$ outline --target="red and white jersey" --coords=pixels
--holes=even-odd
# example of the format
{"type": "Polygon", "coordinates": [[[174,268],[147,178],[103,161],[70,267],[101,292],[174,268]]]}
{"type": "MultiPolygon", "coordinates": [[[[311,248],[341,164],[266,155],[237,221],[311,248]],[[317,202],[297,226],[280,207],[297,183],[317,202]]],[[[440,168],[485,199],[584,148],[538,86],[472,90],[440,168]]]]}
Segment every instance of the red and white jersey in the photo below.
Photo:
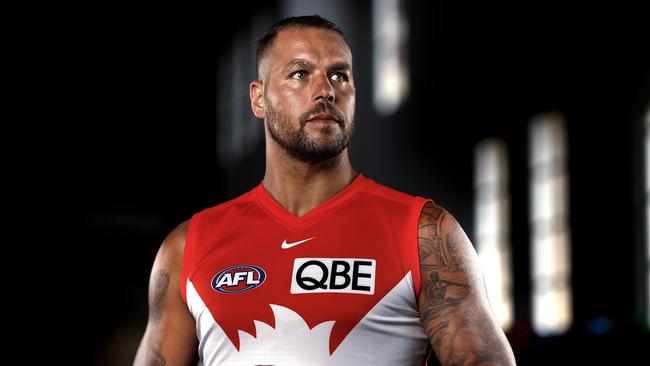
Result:
{"type": "Polygon", "coordinates": [[[347,187],[317,207],[300,217],[295,216],[271,197],[261,183],[252,190],[235,199],[197,213],[191,219],[186,240],[181,282],[182,295],[195,319],[200,357],[205,365],[421,365],[429,342],[421,326],[416,300],[420,291],[417,227],[420,212],[427,200],[393,190],[359,174],[347,187]]]}

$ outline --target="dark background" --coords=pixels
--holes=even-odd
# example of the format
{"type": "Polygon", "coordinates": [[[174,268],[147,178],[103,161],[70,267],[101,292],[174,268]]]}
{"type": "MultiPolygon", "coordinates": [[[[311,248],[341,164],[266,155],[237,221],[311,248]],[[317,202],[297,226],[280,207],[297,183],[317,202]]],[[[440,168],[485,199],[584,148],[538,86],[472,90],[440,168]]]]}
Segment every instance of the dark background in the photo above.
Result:
{"type": "MultiPolygon", "coordinates": [[[[509,150],[515,309],[515,323],[508,335],[520,364],[568,363],[579,360],[594,364],[629,357],[649,359],[637,344],[649,344],[648,327],[641,317],[647,294],[642,292],[643,258],[642,114],[650,104],[650,64],[647,7],[622,3],[574,4],[546,2],[519,4],[470,4],[448,1],[406,3],[409,26],[410,97],[399,111],[387,118],[374,112],[371,97],[371,5],[365,1],[346,5],[340,13],[353,50],[357,85],[357,133],[350,148],[353,165],[364,174],[394,188],[432,198],[452,212],[473,239],[473,157],[476,141],[493,135],[505,139],[509,150]],[[563,113],[568,129],[574,326],[563,336],[543,338],[535,335],[530,325],[528,182],[528,123],[533,115],[554,110],[563,113]],[[591,332],[596,321],[608,324],[603,335],[591,332]]],[[[38,75],[43,86],[37,93],[43,100],[44,127],[32,141],[47,148],[42,154],[43,169],[33,173],[41,184],[38,197],[51,198],[47,220],[63,230],[44,252],[62,255],[65,261],[57,262],[66,289],[49,297],[65,309],[52,322],[70,327],[73,335],[57,351],[85,364],[130,364],[146,323],[148,275],[158,247],[168,232],[197,211],[244,193],[261,181],[264,171],[263,141],[231,167],[218,161],[218,137],[219,60],[230,52],[234,37],[250,27],[256,13],[265,13],[272,21],[286,14],[281,2],[248,3],[236,2],[216,10],[162,7],[84,9],[81,17],[60,9],[31,46],[42,60],[38,75]]]]}

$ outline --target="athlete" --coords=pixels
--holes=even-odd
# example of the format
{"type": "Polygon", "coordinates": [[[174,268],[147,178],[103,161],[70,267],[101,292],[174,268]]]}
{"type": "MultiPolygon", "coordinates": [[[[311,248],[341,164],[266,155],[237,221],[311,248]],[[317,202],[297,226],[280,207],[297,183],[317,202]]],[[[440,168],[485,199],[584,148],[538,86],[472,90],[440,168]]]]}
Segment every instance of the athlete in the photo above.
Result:
{"type": "Polygon", "coordinates": [[[453,216],[433,201],[392,190],[353,170],[346,151],[354,130],[355,91],[351,52],[340,28],[318,15],[287,18],[271,27],[258,44],[258,80],[250,83],[251,111],[265,123],[266,168],[264,178],[256,187],[239,197],[199,212],[173,230],[162,244],[152,267],[149,292],[149,321],[135,360],[135,365],[240,365],[423,365],[431,349],[443,365],[515,365],[513,353],[489,306],[476,254],[468,238],[453,216]]]}

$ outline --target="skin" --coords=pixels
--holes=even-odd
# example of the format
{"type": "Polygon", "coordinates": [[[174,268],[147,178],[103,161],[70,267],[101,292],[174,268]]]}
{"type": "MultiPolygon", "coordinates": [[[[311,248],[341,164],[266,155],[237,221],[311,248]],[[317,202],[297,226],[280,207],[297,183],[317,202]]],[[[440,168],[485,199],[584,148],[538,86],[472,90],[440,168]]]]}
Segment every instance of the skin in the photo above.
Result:
{"type": "MultiPolygon", "coordinates": [[[[259,80],[251,82],[249,92],[253,114],[265,122],[266,168],[263,185],[272,197],[295,216],[300,217],[344,189],[358,174],[351,166],[346,145],[354,129],[355,90],[352,72],[352,55],[345,41],[335,32],[310,27],[292,27],[281,31],[259,64],[259,80]],[[315,152],[336,151],[332,156],[320,154],[307,158],[286,147],[297,140],[315,152]],[[325,113],[336,121],[309,121],[313,116],[325,113]]],[[[419,307],[423,327],[442,365],[514,365],[514,356],[490,309],[473,247],[455,219],[441,207],[427,204],[421,213],[418,232],[422,285],[419,307]]],[[[181,297],[179,283],[188,222],[184,222],[171,232],[161,246],[153,265],[149,293],[149,321],[133,365],[196,365],[198,344],[195,331],[195,321],[181,297]]]]}
{"type": "Polygon", "coordinates": [[[352,74],[352,56],[349,48],[343,39],[335,32],[316,28],[294,27],[280,31],[272,47],[258,67],[260,80],[250,83],[251,108],[257,117],[264,120],[266,147],[266,168],[263,185],[272,197],[296,216],[301,216],[346,187],[358,173],[351,168],[347,148],[331,159],[319,162],[300,161],[284,150],[269,134],[269,110],[279,111],[287,117],[287,123],[281,127],[290,133],[300,130],[300,117],[312,110],[319,104],[327,101],[343,119],[344,123],[329,125],[306,123],[303,128],[315,145],[325,146],[331,144],[353,128],[355,103],[355,89],[352,74]]]}
{"type": "Polygon", "coordinates": [[[149,289],[149,316],[148,323],[134,362],[135,366],[195,365],[198,361],[197,349],[198,345],[195,328],[195,321],[182,299],[179,286],[181,274],[181,267],[188,223],[186,221],[173,230],[163,242],[156,256],[151,273],[149,289]]]}
{"type": "Polygon", "coordinates": [[[455,218],[443,208],[428,202],[420,214],[418,230],[420,263],[422,282],[421,292],[419,298],[419,310],[423,327],[438,358],[442,365],[515,365],[515,360],[511,347],[493,314],[489,304],[482,274],[479,269],[478,258],[469,239],[455,218]]]}
{"type": "MultiPolygon", "coordinates": [[[[352,56],[347,44],[335,33],[311,28],[289,29],[280,32],[259,68],[260,80],[252,82],[250,86],[251,106],[255,115],[264,121],[266,133],[266,170],[263,184],[272,196],[297,216],[302,215],[334,195],[348,185],[357,174],[351,167],[346,148],[333,158],[324,161],[309,163],[297,160],[288,153],[269,135],[267,109],[272,108],[287,116],[286,123],[278,128],[281,134],[290,135],[300,129],[300,117],[313,110],[318,105],[327,101],[342,121],[338,124],[304,123],[304,129],[309,138],[317,145],[326,146],[340,139],[353,125],[355,91],[352,76],[352,56]]],[[[183,253],[188,222],[184,222],[171,232],[162,244],[153,265],[149,293],[149,318],[146,330],[135,358],[134,366],[183,365],[195,365],[198,360],[195,321],[181,297],[179,286],[183,253]]]]}

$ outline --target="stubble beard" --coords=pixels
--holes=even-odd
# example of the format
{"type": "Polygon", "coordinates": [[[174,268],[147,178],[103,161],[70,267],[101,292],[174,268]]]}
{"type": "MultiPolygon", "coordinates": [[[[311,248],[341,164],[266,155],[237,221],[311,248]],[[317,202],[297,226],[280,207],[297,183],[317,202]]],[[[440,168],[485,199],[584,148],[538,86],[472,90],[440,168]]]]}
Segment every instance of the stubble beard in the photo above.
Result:
{"type": "Polygon", "coordinates": [[[354,131],[354,123],[349,123],[329,105],[324,102],[299,117],[299,130],[292,130],[292,124],[290,118],[284,113],[266,101],[266,123],[269,134],[276,143],[293,158],[306,163],[323,163],[335,160],[348,146],[354,131]],[[318,128],[318,133],[322,136],[320,140],[311,136],[305,127],[308,119],[319,112],[327,112],[336,116],[339,120],[338,125],[324,125],[318,128]],[[339,127],[342,133],[336,133],[339,127]]]}

